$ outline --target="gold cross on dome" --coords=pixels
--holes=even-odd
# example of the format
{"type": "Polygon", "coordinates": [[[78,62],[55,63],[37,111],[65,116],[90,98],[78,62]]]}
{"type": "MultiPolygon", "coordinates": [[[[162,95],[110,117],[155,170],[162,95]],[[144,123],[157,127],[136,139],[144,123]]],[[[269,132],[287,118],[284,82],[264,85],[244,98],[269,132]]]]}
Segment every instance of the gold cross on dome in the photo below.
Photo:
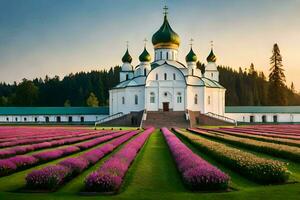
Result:
{"type": "Polygon", "coordinates": [[[144,46],[145,48],[148,40],[146,38],[142,41],[144,41],[144,46]]]}
{"type": "Polygon", "coordinates": [[[193,44],[194,39],[191,38],[190,41],[190,43],[191,49],[193,44]]]}
{"type": "Polygon", "coordinates": [[[213,41],[210,41],[211,48],[213,48],[214,44],[213,45],[213,41]]]}
{"type": "Polygon", "coordinates": [[[168,7],[166,6],[164,6],[163,10],[164,10],[163,14],[166,16],[168,13],[168,7]]]}

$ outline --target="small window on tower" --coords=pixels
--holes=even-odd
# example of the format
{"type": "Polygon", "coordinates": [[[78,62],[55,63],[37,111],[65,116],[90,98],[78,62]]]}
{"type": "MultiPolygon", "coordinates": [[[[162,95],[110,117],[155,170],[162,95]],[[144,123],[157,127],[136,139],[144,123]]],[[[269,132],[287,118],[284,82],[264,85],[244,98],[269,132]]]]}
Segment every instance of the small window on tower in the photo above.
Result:
{"type": "Polygon", "coordinates": [[[154,92],[151,92],[150,95],[150,103],[155,103],[155,96],[154,92]]]}
{"type": "Polygon", "coordinates": [[[158,80],[158,74],[156,74],[156,80],[158,80]]]}
{"type": "Polygon", "coordinates": [[[144,76],[146,76],[147,72],[146,73],[146,69],[144,69],[144,76]]]}
{"type": "Polygon", "coordinates": [[[138,103],[138,95],[135,95],[135,105],[139,104],[138,103]]]}
{"type": "Polygon", "coordinates": [[[177,95],[178,95],[177,98],[177,103],[182,103],[182,96],[180,92],[178,92],[177,95]]]}
{"type": "Polygon", "coordinates": [[[167,73],[164,73],[164,80],[167,80],[167,73]]]}
{"type": "Polygon", "coordinates": [[[126,75],[126,80],[130,79],[129,78],[129,75],[127,73],[126,75]]]}
{"type": "Polygon", "coordinates": [[[208,105],[212,104],[211,103],[211,98],[212,97],[208,96],[208,105]]]}
{"type": "Polygon", "coordinates": [[[167,61],[169,58],[169,53],[167,51],[166,56],[167,61]]]}
{"type": "Polygon", "coordinates": [[[194,97],[194,104],[198,104],[198,96],[197,93],[194,97]]]}
{"type": "Polygon", "coordinates": [[[162,52],[160,52],[160,59],[162,59],[162,52]]]}
{"type": "Polygon", "coordinates": [[[211,77],[213,78],[213,73],[211,73],[211,77]]]}
{"type": "Polygon", "coordinates": [[[122,104],[125,104],[125,97],[122,97],[122,104]]]}
{"type": "Polygon", "coordinates": [[[176,75],[177,74],[173,73],[173,80],[176,80],[176,75]]]}

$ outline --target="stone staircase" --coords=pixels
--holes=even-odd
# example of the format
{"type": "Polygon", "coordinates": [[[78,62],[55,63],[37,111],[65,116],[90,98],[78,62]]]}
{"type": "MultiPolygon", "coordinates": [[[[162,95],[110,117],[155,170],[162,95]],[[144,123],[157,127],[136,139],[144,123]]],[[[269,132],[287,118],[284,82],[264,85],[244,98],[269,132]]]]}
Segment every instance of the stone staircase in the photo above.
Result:
{"type": "Polygon", "coordinates": [[[146,120],[145,119],[142,123],[142,126],[145,127],[153,126],[157,128],[166,127],[170,128],[175,127],[184,128],[188,128],[190,124],[188,120],[186,120],[185,113],[184,111],[170,111],[166,112],[160,111],[147,111],[147,115],[146,120]]]}
{"type": "Polygon", "coordinates": [[[116,126],[133,127],[139,127],[142,119],[143,111],[139,111],[135,112],[132,112],[128,114],[126,114],[118,118],[114,119],[111,120],[100,124],[99,126],[116,126]]]}
{"type": "Polygon", "coordinates": [[[226,121],[202,114],[198,111],[188,111],[189,113],[190,123],[190,127],[194,127],[206,125],[213,126],[224,126],[228,125],[231,126],[236,124],[226,121]]]}

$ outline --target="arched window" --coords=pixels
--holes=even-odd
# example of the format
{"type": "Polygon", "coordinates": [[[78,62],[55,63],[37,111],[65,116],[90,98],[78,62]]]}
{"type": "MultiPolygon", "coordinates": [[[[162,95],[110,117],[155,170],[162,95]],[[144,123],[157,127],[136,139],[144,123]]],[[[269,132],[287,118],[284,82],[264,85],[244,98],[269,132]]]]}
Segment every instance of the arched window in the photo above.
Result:
{"type": "Polygon", "coordinates": [[[182,97],[181,92],[178,92],[177,95],[177,103],[182,103],[182,97]]]}
{"type": "Polygon", "coordinates": [[[47,115],[45,118],[46,123],[50,122],[49,121],[49,117],[47,115]]]}
{"type": "Polygon", "coordinates": [[[262,122],[265,123],[267,122],[266,117],[266,115],[263,115],[262,118],[262,122]]]}
{"type": "Polygon", "coordinates": [[[278,117],[279,116],[275,115],[273,117],[273,122],[276,123],[278,122],[278,117]]]}
{"type": "Polygon", "coordinates": [[[129,78],[129,75],[127,73],[126,75],[126,80],[130,79],[129,78]]]}
{"type": "Polygon", "coordinates": [[[56,120],[57,122],[61,122],[61,117],[59,116],[57,116],[56,120]]]}
{"type": "Polygon", "coordinates": [[[213,73],[211,73],[211,77],[213,78],[213,73]]]}
{"type": "Polygon", "coordinates": [[[195,94],[194,99],[194,104],[198,104],[198,96],[199,95],[195,94]]]}
{"type": "Polygon", "coordinates": [[[160,59],[162,59],[162,50],[160,53],[160,59]]]}
{"type": "Polygon", "coordinates": [[[144,76],[146,76],[147,72],[145,67],[144,72],[144,76]]]}
{"type": "Polygon", "coordinates": [[[255,120],[254,116],[250,116],[250,123],[256,122],[255,121],[255,120]]]}
{"type": "Polygon", "coordinates": [[[169,58],[169,54],[170,53],[166,52],[166,57],[167,61],[169,58]]]}
{"type": "Polygon", "coordinates": [[[173,73],[173,80],[176,80],[176,75],[177,74],[173,73]]]}
{"type": "Polygon", "coordinates": [[[122,97],[122,104],[125,104],[125,97],[122,97]]]}
{"type": "Polygon", "coordinates": [[[138,103],[138,95],[135,95],[135,105],[139,104],[138,103]]]}
{"type": "Polygon", "coordinates": [[[164,80],[167,80],[167,73],[164,73],[164,80]]]}
{"type": "Polygon", "coordinates": [[[156,74],[156,80],[158,80],[158,74],[156,74]]]}
{"type": "Polygon", "coordinates": [[[25,123],[27,120],[26,116],[24,119],[25,123]]]}
{"type": "Polygon", "coordinates": [[[156,93],[152,92],[150,94],[150,103],[155,103],[155,94],[156,93]]]}
{"type": "Polygon", "coordinates": [[[73,120],[72,116],[69,116],[68,118],[68,122],[70,122],[70,124],[73,120]]]}
{"type": "Polygon", "coordinates": [[[80,119],[80,120],[82,124],[85,120],[83,116],[81,116],[80,119]]]}
{"type": "Polygon", "coordinates": [[[211,103],[211,98],[212,97],[208,96],[208,105],[212,104],[211,103]]]}

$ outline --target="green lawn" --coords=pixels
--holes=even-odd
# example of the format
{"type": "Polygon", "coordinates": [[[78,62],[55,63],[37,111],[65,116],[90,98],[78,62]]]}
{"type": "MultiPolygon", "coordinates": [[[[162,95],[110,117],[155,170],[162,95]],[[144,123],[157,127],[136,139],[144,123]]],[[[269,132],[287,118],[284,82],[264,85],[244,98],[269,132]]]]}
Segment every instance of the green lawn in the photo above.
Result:
{"type": "MultiPolygon", "coordinates": [[[[203,154],[188,144],[194,152],[198,154],[227,173],[232,177],[232,181],[231,186],[239,190],[238,191],[218,193],[196,193],[188,191],[182,183],[181,178],[175,166],[167,145],[164,140],[163,135],[157,130],[149,139],[141,151],[131,167],[126,177],[122,188],[119,194],[111,196],[104,195],[92,196],[83,196],[78,193],[84,188],[83,182],[84,177],[92,171],[100,166],[103,160],[87,170],[82,174],[65,185],[59,190],[53,193],[18,193],[14,191],[24,185],[24,178],[31,169],[16,173],[10,176],[0,178],[0,199],[7,200],[25,199],[36,200],[40,199],[47,200],[85,199],[162,199],[179,199],[181,200],[206,199],[285,199],[290,200],[295,199],[299,199],[300,193],[300,183],[294,184],[279,185],[273,186],[263,186],[252,182],[240,176],[234,172],[219,164],[209,157],[203,154]]],[[[300,181],[300,166],[293,163],[290,170],[297,174],[295,177],[300,181]]],[[[59,160],[51,162],[54,163],[58,162],[59,160]]]]}

